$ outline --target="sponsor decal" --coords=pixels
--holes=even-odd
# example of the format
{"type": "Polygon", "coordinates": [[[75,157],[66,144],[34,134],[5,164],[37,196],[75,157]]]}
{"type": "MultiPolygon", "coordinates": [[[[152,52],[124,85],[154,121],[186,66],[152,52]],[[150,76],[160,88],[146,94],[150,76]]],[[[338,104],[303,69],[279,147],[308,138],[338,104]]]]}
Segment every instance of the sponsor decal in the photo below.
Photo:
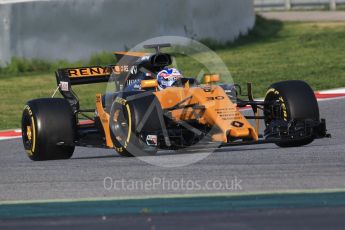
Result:
{"type": "Polygon", "coordinates": [[[62,91],[69,91],[69,86],[68,82],[61,81],[59,85],[59,86],[62,91]]]}
{"type": "Polygon", "coordinates": [[[207,93],[212,91],[212,87],[209,85],[204,85],[200,87],[205,91],[203,92],[207,92],[207,93]]]}
{"type": "Polygon", "coordinates": [[[137,66],[132,66],[130,72],[133,76],[134,75],[138,73],[138,69],[137,66]]]}
{"type": "Polygon", "coordinates": [[[241,122],[237,121],[234,121],[230,124],[233,126],[239,128],[243,127],[245,125],[241,122]]]}
{"type": "Polygon", "coordinates": [[[152,146],[157,146],[158,144],[158,140],[157,135],[147,135],[146,140],[147,145],[152,146]]]}
{"type": "Polygon", "coordinates": [[[207,97],[207,101],[223,100],[226,98],[223,96],[217,96],[215,97],[207,97]]]}
{"type": "Polygon", "coordinates": [[[139,79],[130,79],[128,80],[127,81],[127,85],[138,84],[140,84],[141,80],[139,79]]]}
{"type": "Polygon", "coordinates": [[[116,74],[120,74],[125,72],[125,73],[129,72],[129,66],[127,65],[123,65],[121,66],[114,66],[113,68],[113,72],[116,74]]]}
{"type": "Polygon", "coordinates": [[[116,66],[102,67],[89,67],[83,68],[69,69],[67,70],[69,78],[89,77],[104,77],[105,75],[109,75],[113,73],[118,74],[124,73],[125,72],[129,72],[129,66],[127,65],[120,65],[122,66],[117,65],[116,66]]]}

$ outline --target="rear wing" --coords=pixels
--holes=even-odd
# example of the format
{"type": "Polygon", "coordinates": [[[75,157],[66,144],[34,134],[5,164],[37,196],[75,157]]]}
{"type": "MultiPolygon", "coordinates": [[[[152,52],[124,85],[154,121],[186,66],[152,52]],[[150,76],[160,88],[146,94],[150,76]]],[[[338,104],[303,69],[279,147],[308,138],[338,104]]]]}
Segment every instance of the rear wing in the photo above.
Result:
{"type": "Polygon", "coordinates": [[[133,66],[138,60],[147,55],[149,55],[148,53],[134,52],[114,52],[115,55],[118,61],[116,65],[100,66],[90,66],[86,67],[70,68],[60,69],[56,71],[56,75],[58,86],[62,82],[67,82],[71,85],[89,84],[96,83],[105,82],[109,81],[111,75],[117,76],[118,79],[123,75],[127,75],[131,70],[133,66]]]}
{"type": "Polygon", "coordinates": [[[80,111],[79,100],[77,95],[73,92],[72,85],[82,85],[98,83],[107,82],[111,82],[118,86],[126,77],[129,71],[129,66],[110,65],[112,66],[95,66],[74,68],[70,68],[60,69],[56,71],[56,75],[57,85],[59,90],[61,94],[70,104],[75,112],[80,111]]]}
{"type": "Polygon", "coordinates": [[[62,82],[67,82],[71,85],[89,84],[94,83],[107,82],[109,79],[112,73],[115,66],[109,66],[105,67],[99,66],[91,66],[91,67],[69,68],[64,69],[60,69],[56,71],[56,75],[58,86],[62,82]]]}
{"type": "Polygon", "coordinates": [[[79,111],[79,100],[77,96],[73,91],[72,88],[73,85],[78,85],[100,83],[104,82],[113,81],[117,88],[122,88],[119,86],[124,84],[128,75],[131,71],[134,64],[140,59],[147,54],[146,53],[130,52],[116,52],[115,55],[118,61],[116,65],[100,66],[92,66],[86,67],[70,68],[58,69],[55,74],[56,74],[57,85],[61,94],[64,98],[68,100],[72,107],[75,112],[79,111]]]}

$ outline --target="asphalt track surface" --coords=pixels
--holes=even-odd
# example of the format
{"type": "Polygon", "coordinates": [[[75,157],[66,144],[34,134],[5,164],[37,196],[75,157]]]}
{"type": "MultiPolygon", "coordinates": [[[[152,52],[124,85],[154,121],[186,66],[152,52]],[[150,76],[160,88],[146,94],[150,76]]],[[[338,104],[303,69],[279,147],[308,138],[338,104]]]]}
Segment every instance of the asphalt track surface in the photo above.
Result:
{"type": "MultiPolygon", "coordinates": [[[[168,194],[173,194],[227,192],[246,192],[279,191],[305,189],[334,189],[345,188],[345,146],[344,142],[345,126],[345,99],[335,99],[337,100],[319,101],[321,116],[327,119],[328,130],[332,135],[331,139],[317,140],[308,146],[297,148],[279,148],[273,144],[231,147],[218,150],[199,162],[183,167],[172,168],[153,166],[139,159],[120,157],[111,150],[87,148],[77,148],[72,159],[60,161],[32,162],[26,156],[20,139],[0,141],[0,201],[26,200],[95,198],[168,194]],[[168,185],[152,187],[146,190],[137,185],[138,189],[121,185],[113,189],[105,188],[103,180],[108,176],[114,181],[125,181],[126,185],[133,181],[152,181],[152,178],[158,178],[165,181],[168,185]],[[201,185],[201,189],[192,186],[190,190],[182,186],[167,186],[174,181],[193,181],[201,185]],[[207,182],[217,180],[224,181],[236,181],[240,186],[210,186],[206,187],[207,182]]],[[[156,162],[161,160],[173,162],[198,157],[203,153],[182,154],[163,154],[153,157],[156,162]]]]}

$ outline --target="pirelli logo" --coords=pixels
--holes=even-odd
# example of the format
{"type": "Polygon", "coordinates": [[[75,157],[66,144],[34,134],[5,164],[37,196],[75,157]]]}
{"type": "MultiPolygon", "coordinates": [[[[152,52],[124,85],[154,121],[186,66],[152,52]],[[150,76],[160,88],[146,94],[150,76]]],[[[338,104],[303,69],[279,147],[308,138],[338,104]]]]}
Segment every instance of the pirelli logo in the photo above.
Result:
{"type": "Polygon", "coordinates": [[[125,65],[123,66],[118,66],[98,67],[89,67],[81,68],[69,69],[67,70],[69,78],[93,77],[102,77],[107,76],[113,73],[115,74],[119,74],[127,72],[129,72],[129,66],[125,65]]]}

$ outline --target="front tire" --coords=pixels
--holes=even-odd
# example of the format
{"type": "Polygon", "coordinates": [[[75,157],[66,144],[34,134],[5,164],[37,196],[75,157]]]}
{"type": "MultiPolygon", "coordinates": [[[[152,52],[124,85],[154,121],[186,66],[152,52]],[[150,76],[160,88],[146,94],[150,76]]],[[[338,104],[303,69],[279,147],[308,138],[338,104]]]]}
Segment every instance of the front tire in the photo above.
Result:
{"type": "Polygon", "coordinates": [[[22,138],[25,149],[29,158],[34,161],[68,159],[72,157],[75,148],[74,144],[76,125],[76,119],[71,107],[66,100],[59,98],[46,98],[44,99],[38,99],[27,102],[22,115],[22,138]]]}
{"type": "MultiPolygon", "coordinates": [[[[302,124],[306,121],[317,122],[320,120],[318,104],[314,93],[310,86],[306,82],[294,80],[295,81],[285,81],[276,83],[271,86],[268,91],[265,98],[265,120],[266,128],[268,128],[275,122],[283,124],[295,125],[302,124]],[[279,107],[274,107],[273,104],[279,104],[279,107]],[[276,112],[271,108],[278,108],[276,112]]],[[[281,141],[277,142],[276,144],[281,147],[297,147],[309,144],[314,141],[314,137],[311,134],[293,139],[282,137],[281,141]]]]}

